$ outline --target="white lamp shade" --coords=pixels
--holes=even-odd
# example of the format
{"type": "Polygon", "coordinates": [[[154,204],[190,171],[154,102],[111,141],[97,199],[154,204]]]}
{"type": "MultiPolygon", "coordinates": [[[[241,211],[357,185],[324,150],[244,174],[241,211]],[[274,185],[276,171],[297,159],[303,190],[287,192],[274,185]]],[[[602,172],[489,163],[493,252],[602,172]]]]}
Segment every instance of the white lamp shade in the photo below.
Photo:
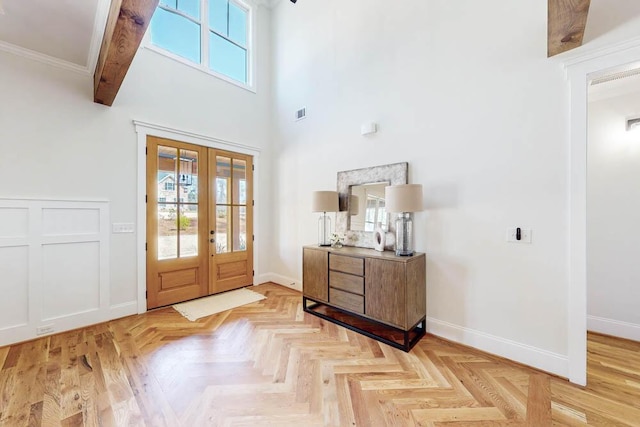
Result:
{"type": "Polygon", "coordinates": [[[423,210],[423,203],[422,184],[404,184],[402,185],[394,185],[385,187],[385,203],[387,211],[395,213],[410,212],[417,212],[423,210]]]}
{"type": "Polygon", "coordinates": [[[338,192],[334,191],[313,191],[312,206],[312,212],[338,212],[338,205],[339,207],[338,198],[338,192]]]}

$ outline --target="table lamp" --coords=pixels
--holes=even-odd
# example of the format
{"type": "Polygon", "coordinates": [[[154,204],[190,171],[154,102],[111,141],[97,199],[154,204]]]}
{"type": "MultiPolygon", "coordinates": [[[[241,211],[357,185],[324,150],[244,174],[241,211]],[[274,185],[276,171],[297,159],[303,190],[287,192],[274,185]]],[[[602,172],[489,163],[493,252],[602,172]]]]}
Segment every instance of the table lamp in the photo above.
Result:
{"type": "Polygon", "coordinates": [[[398,215],[395,223],[396,227],[396,256],[411,256],[414,254],[413,245],[413,228],[412,213],[423,210],[423,197],[421,184],[404,184],[402,185],[394,185],[385,187],[385,194],[386,208],[388,212],[394,212],[398,215]]]}
{"type": "Polygon", "coordinates": [[[327,212],[338,212],[338,192],[334,191],[313,191],[312,206],[312,212],[320,212],[322,213],[319,219],[318,226],[318,246],[330,246],[331,220],[329,216],[327,216],[327,212]]]}

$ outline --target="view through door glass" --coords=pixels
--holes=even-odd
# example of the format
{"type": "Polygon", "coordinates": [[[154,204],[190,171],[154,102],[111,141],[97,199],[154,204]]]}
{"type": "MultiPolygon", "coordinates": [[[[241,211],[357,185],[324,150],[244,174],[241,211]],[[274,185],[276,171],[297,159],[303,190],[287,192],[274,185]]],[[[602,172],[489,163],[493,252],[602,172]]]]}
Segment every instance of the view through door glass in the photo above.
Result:
{"type": "Polygon", "coordinates": [[[172,147],[158,146],[158,172],[157,176],[158,194],[158,260],[198,256],[198,153],[194,151],[177,149],[172,147]]]}

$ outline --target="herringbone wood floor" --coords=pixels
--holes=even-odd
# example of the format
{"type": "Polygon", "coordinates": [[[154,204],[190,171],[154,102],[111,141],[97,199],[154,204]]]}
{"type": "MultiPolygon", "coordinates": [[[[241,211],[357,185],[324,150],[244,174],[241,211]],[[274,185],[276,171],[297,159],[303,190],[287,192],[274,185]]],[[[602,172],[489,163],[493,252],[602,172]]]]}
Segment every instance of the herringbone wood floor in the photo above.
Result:
{"type": "Polygon", "coordinates": [[[272,284],[251,288],[266,295],[268,299],[194,322],[187,321],[171,308],[163,309],[0,349],[0,426],[46,425],[159,426],[455,426],[640,425],[640,344],[590,334],[589,351],[589,387],[583,389],[570,385],[566,381],[429,335],[408,354],[302,312],[300,293],[272,284]]]}

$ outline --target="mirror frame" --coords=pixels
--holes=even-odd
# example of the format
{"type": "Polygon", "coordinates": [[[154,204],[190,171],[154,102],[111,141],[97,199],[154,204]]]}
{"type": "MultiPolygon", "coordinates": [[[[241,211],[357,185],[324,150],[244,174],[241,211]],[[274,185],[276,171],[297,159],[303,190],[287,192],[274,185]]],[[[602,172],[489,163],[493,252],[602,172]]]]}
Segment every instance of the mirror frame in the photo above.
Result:
{"type": "MultiPolygon", "coordinates": [[[[346,171],[337,172],[337,190],[339,194],[339,212],[336,213],[336,232],[341,233],[345,235],[345,244],[349,246],[354,246],[368,248],[375,248],[374,236],[374,232],[364,231],[353,231],[348,229],[349,225],[349,202],[350,188],[355,185],[361,185],[371,183],[389,182],[389,185],[399,185],[408,183],[408,162],[397,163],[346,171]]],[[[385,248],[392,248],[395,238],[395,225],[393,221],[389,221],[387,228],[387,244],[385,248]]]]}

